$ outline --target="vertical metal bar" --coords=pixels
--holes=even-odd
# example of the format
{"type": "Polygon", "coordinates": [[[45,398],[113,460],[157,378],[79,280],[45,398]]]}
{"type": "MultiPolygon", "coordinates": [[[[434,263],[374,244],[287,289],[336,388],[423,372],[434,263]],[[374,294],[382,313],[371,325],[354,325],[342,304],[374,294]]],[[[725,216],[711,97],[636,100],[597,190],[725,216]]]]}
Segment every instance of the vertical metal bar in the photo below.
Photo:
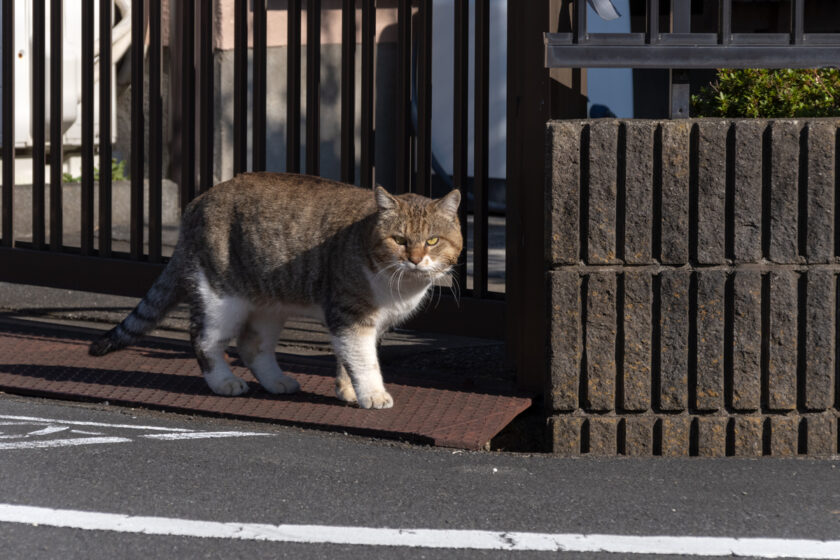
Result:
{"type": "Polygon", "coordinates": [[[300,128],[301,56],[301,0],[288,0],[288,16],[287,79],[288,88],[287,95],[287,159],[286,163],[287,171],[293,173],[300,173],[300,150],[301,132],[300,128]]]}
{"type": "Polygon", "coordinates": [[[361,86],[361,147],[360,170],[360,183],[363,188],[373,188],[374,120],[374,107],[373,103],[374,85],[374,48],[376,11],[374,0],[362,0],[362,50],[361,63],[362,67],[361,86]]]}
{"type": "Polygon", "coordinates": [[[264,171],[266,167],[266,88],[267,56],[267,23],[266,0],[254,0],[253,7],[254,12],[253,25],[253,57],[252,74],[253,78],[252,117],[252,170],[257,171],[264,171]]]}
{"type": "Polygon", "coordinates": [[[306,173],[312,175],[318,175],[320,171],[320,38],[321,0],[307,0],[307,79],[306,94],[307,98],[306,115],[306,173]]]}
{"type": "Polygon", "coordinates": [[[33,138],[32,159],[33,187],[32,196],[32,242],[35,249],[44,249],[45,221],[45,100],[45,0],[34,0],[33,5],[32,56],[32,134],[33,138]]]}
{"type": "MultiPolygon", "coordinates": [[[[690,92],[689,85],[689,71],[682,69],[671,69],[670,74],[670,118],[689,118],[689,111],[690,92]]],[[[671,1],[671,33],[691,33],[691,11],[690,2],[680,1],[671,1]]]]}
{"type": "MultiPolygon", "coordinates": [[[[148,249],[150,262],[157,262],[161,261],[162,239],[162,111],[161,88],[161,11],[160,2],[150,1],[149,6],[149,27],[150,31],[149,58],[149,213],[148,249]]],[[[193,165],[190,161],[184,165],[193,165]]]]}
{"type": "Polygon", "coordinates": [[[660,39],[659,16],[660,12],[659,5],[660,5],[659,0],[648,0],[647,23],[647,35],[646,39],[647,43],[652,44],[658,43],[660,39]]]}
{"type": "MultiPolygon", "coordinates": [[[[62,99],[62,78],[63,40],[62,35],[63,27],[63,0],[51,0],[50,19],[50,166],[50,250],[55,251],[61,251],[63,242],[62,181],[62,103],[56,101],[62,99]]],[[[4,162],[6,158],[4,153],[4,162]]]]}
{"type": "Polygon", "coordinates": [[[213,169],[214,159],[213,150],[214,106],[213,53],[213,8],[211,3],[201,1],[198,6],[200,12],[199,17],[200,34],[199,47],[199,124],[200,128],[199,139],[199,186],[200,192],[206,192],[213,184],[213,169]]]}
{"type": "Polygon", "coordinates": [[[719,0],[719,27],[718,31],[719,37],[719,43],[722,45],[729,45],[731,42],[731,36],[732,32],[731,28],[732,20],[732,0],[719,0]]]}
{"type": "Polygon", "coordinates": [[[790,33],[791,35],[790,44],[801,44],[803,40],[804,30],[804,0],[791,0],[791,24],[790,33]]]}
{"type": "Polygon", "coordinates": [[[581,0],[582,1],[575,0],[573,3],[573,43],[584,43],[588,41],[587,20],[587,5],[585,1],[581,0]]]}
{"type": "Polygon", "coordinates": [[[82,0],[82,73],[81,94],[82,108],[81,112],[82,124],[81,216],[81,254],[86,255],[93,253],[94,231],[94,199],[93,195],[94,183],[94,137],[93,133],[94,101],[93,57],[94,53],[94,0],[82,0]]]}
{"type": "Polygon", "coordinates": [[[15,61],[14,36],[14,28],[15,18],[13,1],[4,1],[2,5],[2,83],[4,95],[2,101],[2,135],[2,238],[0,242],[4,246],[9,247],[13,246],[13,213],[14,167],[14,95],[8,93],[14,91],[14,65],[15,61]]]}
{"type": "Polygon", "coordinates": [[[111,50],[112,0],[100,0],[99,53],[99,170],[98,192],[99,194],[98,247],[99,256],[110,257],[112,249],[112,178],[111,167],[112,157],[111,134],[111,101],[112,61],[111,50]]]}
{"type": "Polygon", "coordinates": [[[431,135],[432,99],[432,54],[433,2],[420,2],[418,17],[420,21],[421,31],[418,41],[419,59],[416,81],[417,89],[418,118],[417,145],[417,192],[430,197],[432,193],[431,168],[431,135]]]}
{"type": "Polygon", "coordinates": [[[474,148],[474,180],[473,269],[474,273],[473,292],[475,297],[483,297],[487,291],[488,261],[488,204],[489,106],[489,0],[475,0],[475,92],[474,109],[475,113],[474,148]]]}
{"type": "Polygon", "coordinates": [[[234,82],[233,86],[234,104],[233,132],[234,136],[233,149],[233,173],[237,174],[247,170],[247,102],[248,80],[248,51],[247,47],[248,35],[248,0],[234,0],[234,82]]]}
{"type": "Polygon", "coordinates": [[[341,92],[341,181],[348,183],[355,183],[355,55],[356,41],[355,0],[342,0],[341,92]]]}
{"type": "Polygon", "coordinates": [[[195,5],[194,0],[182,0],[180,3],[182,8],[180,26],[181,44],[181,88],[180,111],[181,115],[180,138],[180,149],[182,161],[179,180],[180,184],[180,199],[182,211],[195,196],[195,101],[196,97],[195,84],[195,38],[194,23],[195,5]]]}
{"type": "MultiPolygon", "coordinates": [[[[130,253],[132,259],[139,260],[143,254],[143,232],[144,144],[145,128],[143,107],[144,63],[144,53],[142,48],[132,48],[131,53],[131,156],[130,166],[131,184],[130,209],[130,253]]],[[[133,45],[138,46],[143,44],[144,36],[144,2],[133,2],[131,6],[131,36],[133,45]]]]}
{"type": "MultiPolygon", "coordinates": [[[[461,191],[462,201],[459,210],[462,238],[467,240],[467,210],[468,148],[469,134],[468,127],[469,97],[469,0],[454,0],[454,63],[453,86],[454,93],[453,106],[453,186],[461,191]]],[[[459,285],[466,288],[466,251],[462,251],[455,272],[455,278],[459,285]]]]}
{"type": "Polygon", "coordinates": [[[410,111],[411,97],[411,0],[399,0],[398,7],[398,67],[396,151],[396,180],[395,191],[399,193],[411,191],[412,170],[411,165],[411,115],[410,111]]]}

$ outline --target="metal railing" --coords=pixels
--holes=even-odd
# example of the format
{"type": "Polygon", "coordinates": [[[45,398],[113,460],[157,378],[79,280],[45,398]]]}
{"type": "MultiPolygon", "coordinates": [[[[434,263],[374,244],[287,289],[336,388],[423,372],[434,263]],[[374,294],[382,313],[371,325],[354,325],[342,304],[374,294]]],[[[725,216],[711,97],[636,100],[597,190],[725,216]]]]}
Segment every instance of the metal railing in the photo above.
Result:
{"type": "Polygon", "coordinates": [[[806,33],[804,24],[805,0],[790,0],[790,27],[788,33],[732,33],[732,0],[718,0],[718,33],[692,33],[690,23],[691,2],[676,0],[670,2],[671,27],[664,32],[660,27],[660,0],[646,0],[645,33],[588,33],[587,28],[587,11],[585,2],[574,2],[571,33],[545,33],[545,63],[547,67],[576,67],[597,68],[616,67],[677,69],[672,75],[672,117],[688,117],[688,81],[678,70],[692,69],[737,68],[815,68],[840,66],[840,33],[806,33]]]}
{"type": "MultiPolygon", "coordinates": [[[[50,104],[49,165],[49,217],[45,201],[47,150],[44,109],[46,92],[53,101],[62,97],[62,0],[51,0],[49,87],[44,77],[45,17],[33,18],[33,136],[32,241],[15,240],[13,204],[14,182],[14,142],[2,142],[2,237],[0,241],[0,280],[140,296],[159,273],[167,258],[162,248],[163,150],[169,150],[173,178],[178,185],[181,207],[214,184],[214,89],[213,2],[182,0],[171,4],[170,69],[172,139],[164,146],[162,71],[162,36],[160,2],[133,1],[130,15],[132,39],[131,62],[131,105],[130,214],[128,251],[114,249],[114,236],[110,134],[99,134],[98,181],[94,181],[94,0],[82,0],[82,153],[78,247],[63,238],[63,212],[61,103],[50,104]],[[148,195],[148,217],[144,213],[146,191],[148,195]],[[148,99],[148,110],[144,106],[144,89],[148,99]]],[[[475,2],[475,166],[473,186],[468,190],[469,0],[454,0],[455,44],[453,151],[454,170],[446,180],[472,197],[473,287],[463,291],[461,301],[443,296],[436,310],[423,316],[413,325],[477,335],[502,337],[505,331],[503,294],[488,290],[488,136],[489,2],[475,2]]],[[[433,167],[431,136],[432,1],[397,0],[398,38],[396,148],[397,191],[432,195],[433,167]],[[411,56],[417,48],[416,78],[411,56]],[[417,108],[416,126],[412,118],[412,104],[417,108]]],[[[377,6],[374,0],[341,0],[341,179],[370,189],[374,182],[374,54],[377,6]],[[361,113],[356,124],[354,82],[359,72],[355,67],[357,9],[361,16],[361,113]],[[362,139],[357,147],[354,132],[358,123],[362,139]]],[[[286,117],[287,171],[319,174],[321,1],[307,0],[304,19],[301,0],[289,0],[286,117]],[[306,25],[308,44],[305,57],[307,81],[302,83],[301,25],[306,25]],[[301,126],[302,89],[306,94],[305,131],[301,126]]],[[[266,169],[267,1],[234,0],[235,23],[233,139],[234,172],[248,171],[250,133],[250,171],[266,169]],[[253,63],[248,62],[248,10],[253,10],[253,63]],[[248,95],[252,106],[249,131],[248,95]]],[[[100,130],[111,130],[111,0],[100,0],[98,117],[100,130]]],[[[16,2],[9,0],[2,3],[3,92],[13,92],[14,14],[16,2]]],[[[2,96],[3,135],[13,139],[14,95],[2,96]]],[[[456,277],[462,288],[467,286],[466,261],[462,258],[456,277]]],[[[465,238],[467,231],[466,203],[461,215],[465,238]]],[[[35,9],[43,12],[45,0],[34,0],[35,9]]]]}

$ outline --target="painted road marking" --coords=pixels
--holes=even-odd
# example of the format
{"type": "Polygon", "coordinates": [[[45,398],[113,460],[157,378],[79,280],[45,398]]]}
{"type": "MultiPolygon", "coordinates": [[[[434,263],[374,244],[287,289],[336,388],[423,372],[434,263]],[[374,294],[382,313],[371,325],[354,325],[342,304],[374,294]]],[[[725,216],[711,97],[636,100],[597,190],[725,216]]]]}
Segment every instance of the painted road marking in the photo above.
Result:
{"type": "Polygon", "coordinates": [[[272,434],[253,432],[229,431],[199,431],[180,428],[171,428],[154,426],[63,420],[52,418],[0,415],[0,440],[7,440],[0,444],[0,450],[52,448],[82,445],[131,442],[135,440],[122,434],[108,436],[100,431],[96,432],[72,428],[76,426],[155,432],[151,434],[137,434],[137,437],[161,440],[174,440],[266,436],[272,434]],[[41,439],[56,434],[62,434],[64,438],[41,439]],[[76,435],[85,435],[97,437],[73,437],[76,435]],[[11,427],[11,433],[7,433],[11,427]]]}
{"type": "Polygon", "coordinates": [[[632,554],[664,554],[688,556],[748,556],[762,558],[840,559],[840,541],[826,541],[798,539],[702,537],[680,536],[637,536],[615,535],[478,531],[471,530],[404,529],[306,525],[278,525],[216,522],[160,517],[145,517],[5,504],[0,504],[0,522],[17,523],[55,527],[140,534],[315,544],[325,544],[517,551],[592,552],[632,554]]]}
{"type": "Polygon", "coordinates": [[[0,450],[21,449],[48,448],[97,444],[133,442],[130,438],[114,437],[89,437],[87,438],[78,438],[58,439],[38,441],[25,441],[5,443],[0,443],[0,450]]]}

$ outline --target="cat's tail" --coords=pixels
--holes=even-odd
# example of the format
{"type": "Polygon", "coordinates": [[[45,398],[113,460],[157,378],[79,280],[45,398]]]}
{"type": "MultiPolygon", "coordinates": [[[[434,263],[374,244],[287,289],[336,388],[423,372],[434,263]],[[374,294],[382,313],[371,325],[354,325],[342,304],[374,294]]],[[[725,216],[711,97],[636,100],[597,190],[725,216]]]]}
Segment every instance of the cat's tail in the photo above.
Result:
{"type": "Polygon", "coordinates": [[[98,339],[91,343],[89,350],[89,355],[100,356],[121,349],[135,342],[159,323],[164,317],[180,300],[179,279],[182,273],[181,260],[176,253],[144,297],[125,319],[98,339]]]}

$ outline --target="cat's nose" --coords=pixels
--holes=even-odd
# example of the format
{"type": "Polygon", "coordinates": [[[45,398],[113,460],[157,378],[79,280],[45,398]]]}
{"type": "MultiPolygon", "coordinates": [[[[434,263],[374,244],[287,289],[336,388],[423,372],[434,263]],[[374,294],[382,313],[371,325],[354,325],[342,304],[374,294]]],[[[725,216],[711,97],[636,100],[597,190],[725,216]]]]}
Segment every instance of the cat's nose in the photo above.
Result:
{"type": "Polygon", "coordinates": [[[409,255],[409,259],[413,264],[418,265],[422,261],[423,257],[422,255],[418,255],[412,254],[413,255],[409,255]]]}

